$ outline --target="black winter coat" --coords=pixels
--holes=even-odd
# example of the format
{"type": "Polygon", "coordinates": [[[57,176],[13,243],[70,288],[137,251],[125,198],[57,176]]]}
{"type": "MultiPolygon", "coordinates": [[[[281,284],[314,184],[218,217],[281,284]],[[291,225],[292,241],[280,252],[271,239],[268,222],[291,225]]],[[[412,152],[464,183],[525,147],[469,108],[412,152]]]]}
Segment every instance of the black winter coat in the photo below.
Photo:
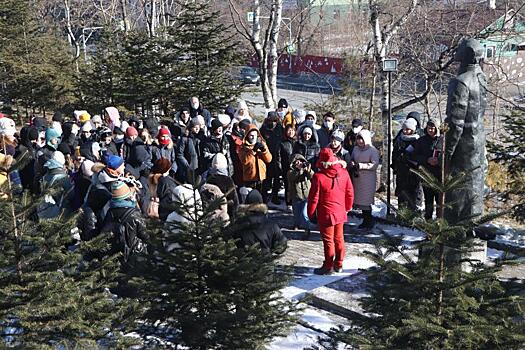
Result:
{"type": "Polygon", "coordinates": [[[146,231],[145,221],[138,208],[132,208],[119,207],[109,209],[109,210],[104,221],[102,232],[112,232],[113,236],[112,243],[112,253],[123,252],[123,262],[127,263],[132,255],[145,249],[143,249],[149,241],[149,237],[146,231]],[[121,231],[117,228],[122,225],[124,235],[119,237],[121,231]]]}
{"type": "Polygon", "coordinates": [[[186,182],[186,178],[189,170],[197,170],[199,165],[198,160],[198,151],[196,147],[199,140],[192,135],[189,136],[184,136],[180,137],[176,145],[176,155],[178,170],[178,176],[182,181],[186,182]]]}
{"type": "Polygon", "coordinates": [[[314,141],[305,142],[301,140],[299,140],[294,143],[293,150],[293,154],[297,153],[303,156],[314,166],[320,152],[320,147],[318,143],[314,141]]]}
{"type": "Polygon", "coordinates": [[[245,216],[241,217],[238,221],[236,226],[236,230],[233,234],[233,237],[239,239],[238,244],[238,248],[249,247],[255,244],[260,244],[261,250],[265,252],[283,252],[287,246],[287,240],[280,228],[276,223],[269,220],[266,214],[267,209],[265,204],[257,204],[249,206],[245,216]]]}
{"type": "Polygon", "coordinates": [[[178,185],[173,178],[168,176],[164,176],[159,179],[157,187],[157,196],[159,199],[159,216],[160,220],[165,221],[168,215],[174,211],[177,207],[177,203],[173,194],[173,192],[178,185]]]}
{"type": "Polygon", "coordinates": [[[293,148],[295,140],[286,138],[281,142],[279,152],[279,158],[281,166],[281,169],[286,173],[289,168],[293,153],[294,155],[293,148]]]}
{"type": "Polygon", "coordinates": [[[202,172],[206,171],[211,167],[211,163],[214,156],[218,153],[223,153],[226,158],[228,167],[227,167],[229,176],[233,176],[234,172],[233,159],[233,152],[235,152],[235,145],[231,135],[224,135],[220,141],[215,138],[209,137],[202,143],[201,152],[201,159],[199,159],[199,165],[202,172]]]}
{"type": "Polygon", "coordinates": [[[428,158],[436,157],[440,157],[440,137],[431,138],[427,133],[423,136],[414,143],[414,151],[412,155],[412,159],[420,166],[424,167],[428,170],[438,179],[442,178],[441,177],[440,165],[432,166],[428,163],[428,158]]]}
{"type": "Polygon", "coordinates": [[[267,169],[267,178],[272,178],[276,176],[279,176],[282,172],[281,164],[279,158],[280,146],[283,136],[284,130],[281,124],[277,124],[274,129],[270,129],[266,124],[262,124],[264,125],[260,128],[260,132],[263,137],[272,156],[272,161],[268,164],[267,169]]]}

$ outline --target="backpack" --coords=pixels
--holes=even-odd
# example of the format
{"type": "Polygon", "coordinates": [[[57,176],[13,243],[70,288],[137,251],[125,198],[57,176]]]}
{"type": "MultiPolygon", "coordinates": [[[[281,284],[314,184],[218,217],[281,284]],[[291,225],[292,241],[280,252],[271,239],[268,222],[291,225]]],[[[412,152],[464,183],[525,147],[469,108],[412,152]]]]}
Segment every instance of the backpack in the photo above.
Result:
{"type": "Polygon", "coordinates": [[[124,215],[119,219],[114,216],[113,212],[110,212],[112,217],[113,225],[112,231],[113,235],[113,244],[115,249],[123,253],[123,261],[127,262],[132,254],[135,253],[141,252],[145,250],[145,246],[140,239],[137,238],[129,226],[131,225],[127,221],[127,219],[136,208],[128,208],[124,215]]]}

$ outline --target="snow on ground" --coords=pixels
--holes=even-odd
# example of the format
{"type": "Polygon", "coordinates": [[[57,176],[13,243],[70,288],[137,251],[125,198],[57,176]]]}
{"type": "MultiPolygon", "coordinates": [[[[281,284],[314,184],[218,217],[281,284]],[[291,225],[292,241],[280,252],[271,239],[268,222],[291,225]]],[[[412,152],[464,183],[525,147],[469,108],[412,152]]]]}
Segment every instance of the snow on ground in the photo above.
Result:
{"type": "MultiPolygon", "coordinates": [[[[361,269],[365,269],[373,266],[373,262],[361,256],[348,256],[343,263],[343,272],[325,276],[313,275],[313,268],[311,273],[303,277],[299,277],[292,281],[289,286],[285,287],[281,291],[284,297],[295,300],[301,300],[307,292],[320,287],[357,273],[361,269]]],[[[268,349],[275,350],[299,350],[312,345],[317,344],[317,337],[324,334],[298,324],[287,337],[276,338],[268,347],[268,349]]],[[[326,331],[343,323],[345,319],[315,308],[305,304],[300,304],[305,307],[300,318],[305,322],[322,331],[326,331]]]]}

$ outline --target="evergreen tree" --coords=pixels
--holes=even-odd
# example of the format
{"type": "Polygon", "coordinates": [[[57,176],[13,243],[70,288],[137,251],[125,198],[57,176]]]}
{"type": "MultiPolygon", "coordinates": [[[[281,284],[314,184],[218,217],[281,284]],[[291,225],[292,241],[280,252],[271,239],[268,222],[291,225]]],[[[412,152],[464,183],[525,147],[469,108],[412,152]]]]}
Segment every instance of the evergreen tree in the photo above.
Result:
{"type": "Polygon", "coordinates": [[[104,107],[118,105],[126,99],[122,95],[123,85],[122,80],[125,67],[122,49],[118,36],[114,33],[104,33],[97,46],[96,54],[90,60],[87,64],[81,67],[81,71],[76,80],[77,92],[84,108],[100,113],[104,107]]]}
{"type": "Polygon", "coordinates": [[[219,21],[221,16],[219,12],[211,10],[211,2],[194,1],[179,4],[184,9],[178,17],[175,25],[169,28],[170,40],[169,48],[173,55],[177,55],[169,86],[172,105],[175,109],[186,104],[190,96],[196,96],[211,110],[223,110],[225,106],[238,96],[240,92],[231,75],[232,68],[241,62],[238,44],[229,28],[219,21]]]}
{"type": "Polygon", "coordinates": [[[510,203],[515,206],[514,214],[515,218],[522,222],[525,222],[525,159],[523,156],[525,153],[525,144],[523,141],[525,138],[525,120],[523,112],[518,112],[504,118],[503,123],[503,131],[499,136],[497,142],[488,142],[488,149],[492,156],[494,161],[504,165],[505,173],[508,179],[507,190],[505,194],[505,199],[510,203]]]}
{"type": "Polygon", "coordinates": [[[144,317],[146,321],[143,333],[163,343],[190,349],[260,349],[275,336],[284,335],[294,319],[295,304],[280,297],[279,291],[286,283],[287,277],[276,269],[275,256],[261,252],[260,248],[255,246],[247,250],[237,248],[235,241],[225,233],[224,222],[213,217],[214,210],[219,206],[216,202],[203,209],[197,202],[190,199],[177,207],[176,212],[181,214],[178,221],[167,224],[156,237],[157,259],[146,269],[147,273],[136,280],[137,285],[143,287],[140,295],[144,295],[148,310],[144,317]]]}
{"type": "MultiPolygon", "coordinates": [[[[427,239],[414,245],[419,253],[417,259],[412,258],[403,245],[402,238],[395,238],[385,235],[374,251],[365,254],[378,265],[367,271],[367,289],[370,295],[361,301],[366,316],[352,317],[350,329],[335,329],[330,332],[330,337],[321,340],[317,349],[335,349],[340,342],[362,349],[522,349],[525,343],[524,302],[522,286],[498,280],[496,274],[502,267],[503,261],[498,261],[492,268],[468,258],[468,253],[476,249],[475,242],[466,234],[483,221],[490,220],[495,216],[488,216],[453,226],[441,219],[426,221],[420,218],[412,218],[410,213],[401,212],[401,219],[411,222],[411,226],[425,233],[427,239]],[[460,267],[466,263],[472,269],[468,273],[460,267]],[[389,260],[394,254],[400,256],[401,261],[389,260]]],[[[422,170],[418,173],[425,183],[441,193],[459,188],[462,184],[461,177],[449,178],[442,184],[426,171],[422,170]]]]}
{"type": "MultiPolygon", "coordinates": [[[[0,208],[0,292],[0,347],[29,348],[90,348],[99,345],[118,348],[129,347],[133,342],[122,334],[133,323],[138,307],[134,301],[117,298],[108,291],[113,286],[118,275],[119,264],[116,256],[106,257],[100,253],[108,250],[108,238],[102,235],[88,244],[83,242],[78,249],[67,248],[72,244],[71,232],[75,218],[59,217],[55,219],[40,220],[34,219],[39,199],[33,198],[27,193],[16,195],[17,190],[9,179],[24,162],[19,160],[18,165],[10,165],[9,156],[1,154],[0,165],[2,169],[0,176],[1,189],[0,208]]],[[[47,194],[51,195],[58,189],[52,188],[47,194]]]]}
{"type": "Polygon", "coordinates": [[[36,4],[25,1],[1,0],[0,7],[2,14],[0,18],[0,35],[1,39],[0,58],[3,68],[0,74],[0,79],[4,84],[3,97],[16,103],[20,103],[27,108],[52,109],[70,103],[74,98],[73,93],[73,66],[65,40],[59,38],[55,28],[48,28],[36,19],[36,4]]]}

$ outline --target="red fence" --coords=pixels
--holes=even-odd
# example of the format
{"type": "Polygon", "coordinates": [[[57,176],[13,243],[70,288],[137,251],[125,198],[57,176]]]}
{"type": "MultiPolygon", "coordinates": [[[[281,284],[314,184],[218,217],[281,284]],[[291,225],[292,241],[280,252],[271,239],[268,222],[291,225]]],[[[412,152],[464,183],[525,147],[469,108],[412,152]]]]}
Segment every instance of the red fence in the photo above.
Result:
{"type": "MultiPolygon", "coordinates": [[[[285,74],[291,74],[305,72],[324,74],[341,74],[343,67],[343,59],[339,58],[328,57],[307,55],[305,56],[300,56],[283,54],[279,59],[278,66],[278,73],[285,74]]],[[[252,67],[258,67],[258,62],[257,57],[253,56],[250,63],[252,67]]]]}

